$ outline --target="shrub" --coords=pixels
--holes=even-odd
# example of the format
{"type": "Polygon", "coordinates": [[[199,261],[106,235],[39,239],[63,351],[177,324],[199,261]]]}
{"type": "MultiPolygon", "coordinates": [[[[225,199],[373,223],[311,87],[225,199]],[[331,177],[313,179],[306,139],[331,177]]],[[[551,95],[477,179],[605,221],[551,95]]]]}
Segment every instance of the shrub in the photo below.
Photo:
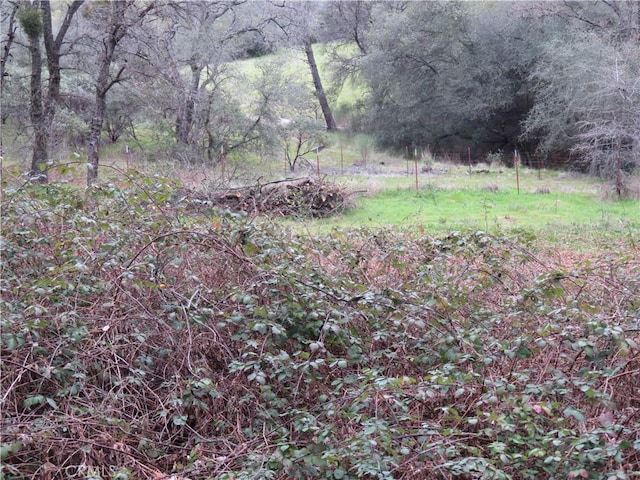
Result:
{"type": "Polygon", "coordinates": [[[511,239],[474,232],[454,232],[443,238],[361,229],[311,240],[229,212],[187,217],[171,183],[159,178],[132,178],[120,186],[106,185],[83,191],[55,183],[3,191],[2,306],[2,474],[6,479],[32,477],[45,469],[50,478],[262,478],[506,478],[627,478],[640,469],[637,414],[640,265],[634,252],[623,246],[583,263],[564,256],[562,264],[511,239]]]}

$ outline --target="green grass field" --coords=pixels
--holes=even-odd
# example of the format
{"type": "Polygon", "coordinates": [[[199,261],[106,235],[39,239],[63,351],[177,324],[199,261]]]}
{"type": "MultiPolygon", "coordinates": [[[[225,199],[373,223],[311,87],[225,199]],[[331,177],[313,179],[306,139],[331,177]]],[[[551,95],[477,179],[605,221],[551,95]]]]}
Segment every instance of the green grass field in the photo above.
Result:
{"type": "Polygon", "coordinates": [[[304,222],[304,228],[313,233],[325,233],[335,229],[348,229],[364,226],[374,228],[394,227],[423,229],[430,232],[438,233],[461,229],[479,229],[494,232],[505,232],[525,230],[544,233],[550,238],[580,235],[589,236],[640,229],[640,202],[634,199],[612,200],[607,183],[589,176],[545,170],[522,169],[519,173],[519,192],[514,169],[503,168],[487,174],[469,174],[467,167],[435,164],[439,173],[418,175],[418,190],[415,177],[410,167],[408,175],[403,161],[397,159],[385,165],[378,175],[338,175],[327,179],[343,184],[350,191],[359,192],[355,197],[353,207],[340,216],[304,222]]]}
{"type": "Polygon", "coordinates": [[[580,224],[587,225],[608,225],[616,222],[620,224],[640,220],[640,208],[637,202],[630,201],[618,202],[600,202],[585,193],[562,193],[543,195],[532,193],[518,193],[514,190],[492,192],[468,189],[450,189],[424,188],[418,192],[407,190],[387,190],[370,197],[360,197],[356,203],[356,207],[341,217],[318,222],[324,227],[341,227],[361,225],[379,226],[398,225],[421,225],[430,230],[456,229],[464,227],[491,230],[503,230],[517,227],[538,228],[580,224]]]}

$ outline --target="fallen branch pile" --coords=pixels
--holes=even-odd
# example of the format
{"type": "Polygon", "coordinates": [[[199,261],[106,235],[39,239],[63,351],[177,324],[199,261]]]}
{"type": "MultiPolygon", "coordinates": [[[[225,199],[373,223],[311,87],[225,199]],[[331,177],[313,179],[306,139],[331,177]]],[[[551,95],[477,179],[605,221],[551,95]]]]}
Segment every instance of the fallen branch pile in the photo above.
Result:
{"type": "Polygon", "coordinates": [[[324,182],[310,177],[291,179],[272,182],[205,194],[193,191],[183,192],[191,207],[200,210],[216,207],[236,211],[244,211],[252,215],[266,214],[278,216],[301,216],[317,218],[326,217],[343,211],[349,204],[350,194],[341,186],[324,182]]]}

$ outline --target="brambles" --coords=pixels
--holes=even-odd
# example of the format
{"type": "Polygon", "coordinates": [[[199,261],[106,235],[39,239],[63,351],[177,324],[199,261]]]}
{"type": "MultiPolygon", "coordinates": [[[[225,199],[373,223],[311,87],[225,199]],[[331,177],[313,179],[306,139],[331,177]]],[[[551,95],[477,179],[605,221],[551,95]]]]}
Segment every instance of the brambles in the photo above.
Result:
{"type": "Polygon", "coordinates": [[[362,229],[311,239],[249,221],[244,214],[218,213],[206,219],[186,218],[167,181],[151,178],[118,188],[110,185],[83,191],[55,184],[4,192],[2,211],[2,457],[4,478],[33,477],[45,464],[52,478],[159,478],[164,475],[190,479],[273,478],[625,478],[640,469],[638,318],[640,314],[640,261],[632,246],[622,244],[612,253],[579,258],[560,252],[554,256],[484,232],[454,232],[442,238],[362,229]]]}

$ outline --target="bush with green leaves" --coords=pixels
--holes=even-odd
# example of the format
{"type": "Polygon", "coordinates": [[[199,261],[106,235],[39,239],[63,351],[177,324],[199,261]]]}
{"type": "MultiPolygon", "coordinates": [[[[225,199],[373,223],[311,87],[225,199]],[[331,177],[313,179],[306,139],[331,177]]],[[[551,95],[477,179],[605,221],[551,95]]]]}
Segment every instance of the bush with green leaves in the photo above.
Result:
{"type": "Polygon", "coordinates": [[[480,232],[454,232],[439,238],[402,232],[360,229],[313,239],[239,213],[219,212],[200,217],[184,209],[174,184],[162,178],[129,177],[118,183],[98,185],[86,190],[63,184],[4,186],[2,205],[2,478],[15,479],[47,474],[52,478],[131,479],[183,478],[196,479],[364,479],[437,478],[446,479],[631,478],[640,472],[639,368],[640,266],[636,241],[623,240],[613,250],[584,258],[541,251],[530,235],[509,239],[480,232]]]}

